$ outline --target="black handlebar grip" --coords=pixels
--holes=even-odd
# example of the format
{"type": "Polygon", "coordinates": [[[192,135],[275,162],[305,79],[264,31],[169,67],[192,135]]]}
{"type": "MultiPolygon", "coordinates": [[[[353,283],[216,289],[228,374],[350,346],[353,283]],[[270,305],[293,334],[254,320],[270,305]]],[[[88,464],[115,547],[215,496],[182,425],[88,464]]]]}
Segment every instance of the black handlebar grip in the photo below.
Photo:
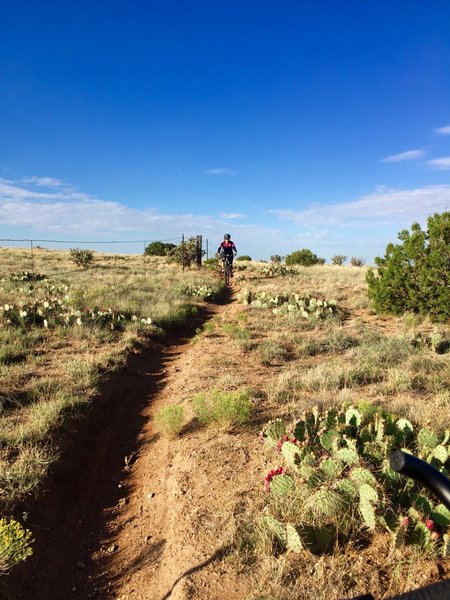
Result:
{"type": "MultiPolygon", "coordinates": [[[[414,456],[397,449],[390,455],[390,465],[393,470],[397,472],[410,477],[417,481],[432,491],[439,500],[450,510],[450,480],[436,469],[426,462],[414,456]]],[[[447,598],[450,599],[450,594],[447,598]]]]}
{"type": "Polygon", "coordinates": [[[450,580],[445,580],[440,582],[403,594],[389,598],[389,600],[450,600],[450,580]]]}
{"type": "MultiPolygon", "coordinates": [[[[443,580],[443,581],[415,590],[388,598],[387,600],[450,600],[450,580],[443,580]]],[[[375,600],[371,594],[355,597],[352,600],[375,600]]]]}

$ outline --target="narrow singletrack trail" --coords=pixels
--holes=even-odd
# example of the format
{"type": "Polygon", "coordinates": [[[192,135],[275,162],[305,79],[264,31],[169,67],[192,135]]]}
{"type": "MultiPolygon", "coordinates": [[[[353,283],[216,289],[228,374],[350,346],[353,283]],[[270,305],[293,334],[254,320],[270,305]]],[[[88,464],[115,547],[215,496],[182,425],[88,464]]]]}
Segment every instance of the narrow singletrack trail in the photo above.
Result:
{"type": "Polygon", "coordinates": [[[245,472],[249,456],[241,436],[228,432],[200,428],[192,417],[191,398],[199,391],[213,388],[216,375],[207,363],[215,353],[220,354],[223,341],[219,336],[201,337],[195,345],[191,341],[195,329],[214,317],[224,319],[236,309],[231,288],[223,304],[210,305],[197,316],[186,331],[172,335],[162,344],[155,344],[139,353],[130,355],[126,369],[113,375],[86,423],[79,424],[82,433],[74,432],[73,440],[56,470],[48,490],[30,510],[29,525],[36,539],[34,556],[16,572],[2,597],[24,600],[83,598],[156,600],[194,598],[211,599],[244,598],[248,583],[245,577],[237,577],[226,559],[233,534],[234,516],[252,483],[245,472]],[[166,404],[183,404],[189,420],[179,438],[173,441],[162,438],[154,431],[152,419],[155,413],[166,404]]]}

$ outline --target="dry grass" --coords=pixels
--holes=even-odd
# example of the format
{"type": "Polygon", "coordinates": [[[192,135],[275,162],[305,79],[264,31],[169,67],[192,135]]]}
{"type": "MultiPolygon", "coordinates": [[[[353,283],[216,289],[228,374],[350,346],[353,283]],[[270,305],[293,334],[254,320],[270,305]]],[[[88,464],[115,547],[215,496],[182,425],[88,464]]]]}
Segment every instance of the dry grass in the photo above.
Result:
{"type": "MultiPolygon", "coordinates": [[[[207,395],[213,388],[229,392],[247,389],[253,401],[250,421],[231,439],[248,441],[246,450],[260,461],[260,470],[276,466],[257,442],[257,433],[268,419],[278,417],[294,418],[315,405],[323,407],[363,401],[379,404],[420,424],[444,430],[450,421],[450,354],[437,355],[429,345],[412,343],[411,333],[429,335],[436,326],[414,316],[379,318],[370,311],[367,298],[364,268],[326,266],[296,269],[292,275],[272,278],[262,276],[261,267],[251,262],[245,270],[236,272],[235,283],[253,290],[286,291],[336,300],[341,310],[339,318],[323,321],[273,315],[271,311],[237,304],[229,308],[229,319],[215,321],[198,333],[195,348],[203,358],[201,369],[185,389],[186,404],[197,394],[207,395]]],[[[120,364],[120,355],[138,339],[139,329],[130,327],[121,336],[100,330],[42,331],[31,341],[15,333],[10,339],[10,354],[0,355],[1,413],[0,434],[5,448],[0,467],[0,480],[17,483],[7,492],[12,499],[36,485],[28,465],[32,465],[40,478],[53,457],[41,454],[44,442],[58,426],[62,417],[88,399],[100,376],[120,364]],[[9,449],[17,446],[26,452],[20,463],[9,449]],[[89,354],[89,349],[100,358],[97,364],[89,354]],[[60,392],[68,386],[72,391],[66,395],[60,392]]],[[[253,599],[331,600],[370,591],[380,596],[399,593],[440,577],[436,565],[410,552],[388,554],[382,533],[367,548],[349,548],[320,557],[305,552],[298,556],[280,553],[265,531],[255,525],[265,503],[263,492],[255,488],[248,491],[244,512],[237,514],[236,569],[253,572],[253,599]]],[[[184,301],[182,294],[184,287],[206,279],[194,272],[181,275],[174,266],[140,257],[126,260],[96,255],[96,267],[86,274],[76,269],[55,252],[35,251],[34,270],[56,273],[78,290],[80,303],[112,303],[144,311],[166,326],[177,320],[184,301]],[[95,273],[95,287],[85,279],[95,273]]],[[[1,251],[0,255],[1,275],[16,270],[20,253],[1,251]]],[[[0,285],[0,304],[8,298],[12,288],[0,285]]],[[[442,333],[450,337],[450,326],[441,326],[442,333]]],[[[212,464],[217,457],[205,451],[205,455],[212,464]]],[[[8,344],[7,334],[0,330],[4,344],[8,344]]],[[[449,565],[439,564],[444,573],[449,565]]]]}
{"type": "Polygon", "coordinates": [[[34,249],[33,254],[26,250],[0,248],[0,306],[41,297],[45,292],[45,284],[41,282],[13,281],[12,277],[22,271],[32,271],[46,276],[57,289],[54,294],[69,294],[71,306],[80,311],[97,307],[138,316],[135,321],[128,320],[122,332],[105,327],[85,325],[66,327],[0,327],[0,440],[3,450],[0,460],[0,485],[3,491],[0,502],[9,506],[22,496],[36,490],[49,465],[56,458],[52,449],[52,439],[74,412],[84,411],[109,373],[121,367],[124,363],[128,349],[141,346],[146,335],[158,333],[182,323],[190,314],[190,307],[202,302],[185,292],[189,288],[208,286],[217,290],[217,281],[210,275],[193,269],[185,272],[162,259],[139,256],[121,256],[96,253],[92,268],[86,270],[76,267],[70,259],[69,252],[34,249]],[[152,325],[142,324],[140,318],[152,318],[152,325]]]}
{"type": "MultiPolygon", "coordinates": [[[[380,317],[372,313],[368,304],[364,277],[366,270],[352,267],[317,267],[297,270],[297,274],[275,278],[265,278],[258,275],[258,266],[250,265],[241,274],[240,286],[254,291],[281,292],[285,291],[337,300],[341,313],[340,318],[327,321],[308,321],[294,317],[274,315],[270,310],[241,305],[234,314],[234,323],[251,332],[252,345],[239,353],[239,366],[230,360],[229,386],[236,377],[242,383],[250,384],[260,395],[253,419],[255,433],[268,419],[279,417],[294,419],[313,406],[326,407],[363,402],[378,404],[423,426],[431,426],[438,431],[447,428],[450,421],[450,354],[437,355],[427,343],[415,343],[418,334],[428,335],[436,329],[434,324],[409,314],[402,318],[380,317]]],[[[235,541],[237,570],[253,573],[251,598],[260,600],[296,598],[302,600],[331,600],[371,592],[377,597],[405,592],[441,577],[435,562],[417,554],[411,549],[387,552],[388,539],[380,532],[367,547],[338,549],[322,558],[304,551],[299,555],[283,553],[257,519],[264,514],[262,494],[249,496],[244,512],[238,516],[235,541]]],[[[260,455],[261,468],[278,466],[276,456],[268,457],[254,440],[252,450],[260,455]]],[[[443,335],[450,336],[450,326],[440,326],[443,335]]],[[[221,381],[225,380],[226,363],[222,362],[221,381]]],[[[442,561],[439,568],[449,570],[448,561],[442,561]]],[[[214,368],[219,361],[211,357],[210,364],[214,368]]]]}

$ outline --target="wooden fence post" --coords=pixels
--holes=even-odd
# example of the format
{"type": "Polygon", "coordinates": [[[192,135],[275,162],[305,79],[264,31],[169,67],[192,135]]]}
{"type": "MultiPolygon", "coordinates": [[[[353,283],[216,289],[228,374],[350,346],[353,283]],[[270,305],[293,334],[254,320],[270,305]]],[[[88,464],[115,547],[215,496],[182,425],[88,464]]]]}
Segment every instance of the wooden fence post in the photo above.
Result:
{"type": "Polygon", "coordinates": [[[197,235],[196,240],[196,260],[197,268],[201,268],[202,264],[202,237],[201,235],[197,235]]]}

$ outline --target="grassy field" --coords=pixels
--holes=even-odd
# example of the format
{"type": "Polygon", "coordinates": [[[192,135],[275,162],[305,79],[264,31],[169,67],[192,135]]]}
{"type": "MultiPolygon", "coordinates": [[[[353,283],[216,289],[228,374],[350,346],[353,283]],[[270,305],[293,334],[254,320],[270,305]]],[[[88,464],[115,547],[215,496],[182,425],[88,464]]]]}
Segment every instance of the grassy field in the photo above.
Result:
{"type": "MultiPolygon", "coordinates": [[[[196,419],[203,427],[217,427],[221,443],[245,445],[255,471],[282,464],[272,449],[261,448],[257,435],[273,419],[295,422],[316,405],[320,411],[352,406],[379,408],[411,422],[417,430],[424,427],[443,437],[450,421],[450,324],[436,324],[412,314],[396,317],[373,314],[367,298],[366,268],[325,266],[288,268],[244,261],[236,264],[234,282],[235,300],[228,310],[207,322],[194,338],[199,359],[189,385],[178,397],[179,409],[167,407],[154,421],[158,432],[173,439],[183,431],[183,420],[196,419]]],[[[127,353],[189,318],[193,308],[220,289],[220,280],[207,270],[182,270],[160,259],[96,254],[94,265],[88,270],[77,269],[68,259],[68,253],[35,249],[32,264],[29,251],[0,249],[0,354],[1,446],[0,479],[3,507],[11,512],[19,499],[37,490],[55,456],[53,442],[73,415],[85,412],[110,372],[122,367],[127,353]],[[46,275],[48,280],[26,281],[26,270],[46,275]]],[[[334,599],[344,597],[349,588],[360,594],[369,589],[391,595],[440,577],[449,560],[435,554],[431,543],[391,548],[388,535],[379,528],[321,554],[310,552],[285,552],[274,534],[261,524],[261,518],[273,515],[285,521],[293,518],[283,501],[262,492],[246,494],[245,503],[234,514],[233,560],[238,574],[252,572],[252,599],[334,599]]]]}
{"type": "Polygon", "coordinates": [[[178,267],[161,260],[144,257],[96,254],[93,266],[87,270],[78,268],[72,263],[68,252],[35,249],[31,257],[30,251],[1,248],[0,253],[0,472],[1,503],[4,508],[12,508],[18,499],[35,492],[51,464],[56,458],[53,439],[67,419],[90,404],[109,373],[123,366],[128,351],[141,345],[148,336],[163,336],[166,331],[182,324],[209,293],[217,293],[220,283],[213,276],[193,270],[184,272],[178,267]],[[30,272],[46,278],[32,276],[30,272]]]}
{"type": "MultiPolygon", "coordinates": [[[[261,265],[257,269],[247,265],[237,276],[240,306],[232,319],[216,323],[204,332],[204,337],[222,336],[233,349],[224,361],[212,351],[209,366],[203,366],[204,386],[208,385],[208,375],[220,370],[222,376],[214,381],[214,387],[224,392],[250,390],[255,406],[249,425],[252,430],[280,418],[288,425],[302,419],[305,412],[315,407],[322,411],[352,406],[371,412],[373,407],[412,422],[415,430],[432,430],[445,441],[450,419],[450,329],[448,324],[436,326],[428,320],[409,314],[400,318],[372,313],[368,302],[364,268],[322,266],[296,269],[284,273],[261,265]],[[336,302],[337,310],[327,318],[303,318],[298,311],[274,314],[273,308],[288,293],[336,302]]],[[[438,569],[448,570],[448,559],[441,556],[426,530],[421,542],[395,547],[392,535],[378,526],[371,533],[363,525],[351,540],[321,554],[305,551],[298,553],[283,550],[282,535],[268,518],[275,518],[282,523],[301,523],[311,506],[308,494],[297,475],[297,490],[285,496],[250,494],[236,524],[237,559],[243,573],[250,570],[253,574],[251,599],[332,599],[346,597],[349,589],[360,594],[370,590],[378,596],[403,592],[439,577],[438,569]]],[[[248,442],[251,454],[259,453],[261,467],[270,470],[288,464],[273,449],[257,448],[256,442],[248,442]]],[[[313,518],[325,524],[330,522],[331,509],[311,513],[313,518]]],[[[425,528],[426,512],[410,512],[420,521],[415,531],[425,528]]],[[[319,489],[319,494],[329,489],[326,481],[319,489]]],[[[336,525],[342,532],[348,526],[340,522],[336,525]]],[[[403,509],[394,507],[393,512],[400,516],[403,509]]]]}

